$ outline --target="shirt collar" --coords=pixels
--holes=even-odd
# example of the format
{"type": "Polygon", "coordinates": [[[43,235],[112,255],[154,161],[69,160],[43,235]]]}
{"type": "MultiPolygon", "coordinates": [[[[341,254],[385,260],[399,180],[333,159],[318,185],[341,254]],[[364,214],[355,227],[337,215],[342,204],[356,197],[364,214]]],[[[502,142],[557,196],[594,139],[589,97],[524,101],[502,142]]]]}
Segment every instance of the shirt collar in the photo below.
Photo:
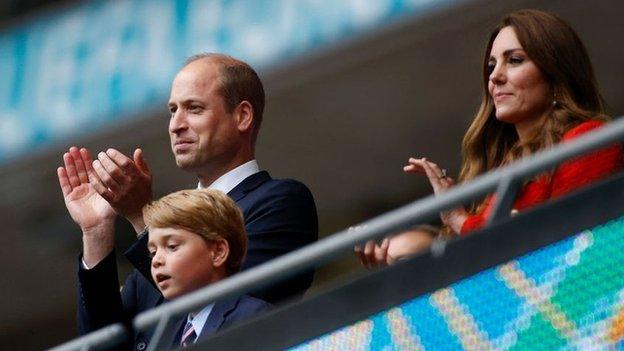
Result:
{"type": "MultiPolygon", "coordinates": [[[[235,187],[248,177],[260,171],[257,161],[253,159],[231,170],[224,174],[207,187],[213,189],[219,190],[227,194],[235,187]]],[[[198,188],[201,188],[201,184],[198,184],[198,188]]]]}
{"type": "Polygon", "coordinates": [[[190,322],[193,326],[194,331],[195,329],[196,338],[199,337],[207,320],[208,317],[214,306],[214,302],[205,307],[200,311],[193,317],[189,314],[187,317],[187,322],[190,322]]]}

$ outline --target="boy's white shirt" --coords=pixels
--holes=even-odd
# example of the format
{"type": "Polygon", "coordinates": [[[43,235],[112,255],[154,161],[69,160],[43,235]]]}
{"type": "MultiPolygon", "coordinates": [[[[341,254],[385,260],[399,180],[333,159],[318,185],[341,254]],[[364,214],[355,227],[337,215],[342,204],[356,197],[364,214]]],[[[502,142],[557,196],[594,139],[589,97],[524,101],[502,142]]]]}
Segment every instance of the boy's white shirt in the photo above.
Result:
{"type": "Polygon", "coordinates": [[[214,306],[214,302],[205,307],[198,313],[193,316],[192,318],[192,314],[187,315],[187,322],[191,322],[196,335],[197,336],[195,340],[199,337],[207,320],[208,317],[214,306]]]}

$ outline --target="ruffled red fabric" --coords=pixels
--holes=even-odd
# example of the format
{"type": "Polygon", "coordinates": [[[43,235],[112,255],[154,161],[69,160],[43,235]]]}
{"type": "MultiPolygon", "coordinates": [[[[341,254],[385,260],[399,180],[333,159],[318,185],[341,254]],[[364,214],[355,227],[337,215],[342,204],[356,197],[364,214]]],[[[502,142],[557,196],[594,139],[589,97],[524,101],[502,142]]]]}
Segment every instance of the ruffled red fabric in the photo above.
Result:
{"type": "MultiPolygon", "coordinates": [[[[517,196],[513,206],[515,210],[521,211],[551,199],[563,195],[616,172],[623,167],[624,159],[621,143],[613,145],[565,162],[557,168],[550,179],[547,175],[541,176],[526,184],[517,196]]],[[[484,226],[490,214],[494,196],[488,196],[481,212],[468,218],[462,226],[460,235],[465,235],[484,226]]],[[[581,135],[604,125],[602,121],[588,121],[582,123],[565,133],[562,138],[562,142],[570,141],[581,135]]]]}

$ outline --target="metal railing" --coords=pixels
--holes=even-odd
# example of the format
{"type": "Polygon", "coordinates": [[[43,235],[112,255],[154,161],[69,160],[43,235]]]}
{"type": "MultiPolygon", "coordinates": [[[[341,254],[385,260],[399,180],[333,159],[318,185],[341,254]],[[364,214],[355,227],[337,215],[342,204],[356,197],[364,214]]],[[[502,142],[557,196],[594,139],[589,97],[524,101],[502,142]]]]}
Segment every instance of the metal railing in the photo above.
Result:
{"type": "MultiPolygon", "coordinates": [[[[359,224],[362,229],[355,231],[343,230],[307,246],[235,275],[227,279],[140,314],[133,321],[133,328],[143,331],[156,326],[150,345],[148,350],[166,350],[171,344],[171,340],[163,340],[163,332],[175,317],[204,306],[210,302],[237,296],[279,281],[285,278],[325,263],[340,255],[352,250],[354,246],[407,228],[435,217],[442,211],[448,210],[495,192],[497,197],[488,226],[495,224],[508,218],[515,194],[522,184],[522,180],[550,169],[564,161],[610,144],[624,140],[624,118],[618,118],[604,127],[580,137],[572,142],[558,144],[550,149],[502,168],[487,173],[466,184],[459,185],[438,196],[429,196],[359,224]]],[[[51,349],[56,351],[89,350],[113,343],[113,339],[120,339],[130,334],[119,324],[115,324],[51,349]]],[[[432,247],[433,254],[444,254],[445,241],[439,240],[432,247]]]]}
{"type": "MultiPolygon", "coordinates": [[[[577,257],[575,253],[586,244],[601,251],[605,231],[617,241],[617,233],[624,234],[624,172],[617,172],[570,193],[526,210],[504,221],[456,240],[449,240],[442,255],[434,255],[433,250],[419,252],[390,266],[328,282],[322,286],[322,292],[311,293],[303,299],[198,341],[188,351],[215,350],[257,351],[261,350],[337,350],[358,348],[356,344],[372,350],[389,347],[393,343],[397,349],[421,345],[425,349],[437,349],[436,345],[450,341],[443,337],[445,329],[452,334],[460,329],[464,341],[470,343],[471,334],[478,339],[485,335],[470,327],[466,330],[455,314],[447,315],[444,308],[431,298],[436,295],[455,296],[466,306],[464,312],[477,318],[480,331],[489,331],[502,320],[494,316],[506,308],[482,308],[505,300],[499,293],[509,296],[518,295],[520,300],[534,306],[521,292],[498,285],[492,281],[500,278],[500,268],[519,263],[526,275],[543,282],[539,277],[557,280],[560,275],[545,272],[553,272],[551,263],[561,266],[576,262],[564,261],[542,253],[556,251],[568,258],[577,257]],[[465,295],[467,285],[483,292],[469,296],[465,295]],[[488,293],[496,294],[498,301],[494,303],[488,293]],[[387,332],[391,335],[389,339],[382,336],[387,332]],[[547,270],[536,269],[537,265],[547,270]]],[[[594,299],[597,295],[573,297],[576,306],[594,299]]],[[[490,340],[502,348],[507,344],[490,332],[490,340]]],[[[618,253],[605,253],[604,260],[617,260],[618,253]]],[[[580,261],[595,261],[584,250],[580,261]]],[[[513,325],[514,314],[503,313],[513,325]]],[[[601,283],[595,280],[590,289],[597,288],[601,283]]],[[[611,279],[608,284],[617,284],[618,279],[611,279]]],[[[568,268],[578,271],[579,267],[574,265],[568,268]]],[[[540,338],[536,345],[546,344],[540,338]]],[[[579,292],[573,289],[568,295],[579,292]]]]}

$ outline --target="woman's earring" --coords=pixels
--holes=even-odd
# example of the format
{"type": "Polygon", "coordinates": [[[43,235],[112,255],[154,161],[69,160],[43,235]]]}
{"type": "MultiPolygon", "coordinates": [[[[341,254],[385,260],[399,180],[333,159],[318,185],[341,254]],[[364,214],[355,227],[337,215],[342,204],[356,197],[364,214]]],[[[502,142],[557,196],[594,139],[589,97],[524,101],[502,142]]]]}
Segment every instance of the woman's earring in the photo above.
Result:
{"type": "Polygon", "coordinates": [[[553,93],[553,97],[552,106],[555,107],[558,105],[557,99],[556,97],[556,93],[553,93]]]}

